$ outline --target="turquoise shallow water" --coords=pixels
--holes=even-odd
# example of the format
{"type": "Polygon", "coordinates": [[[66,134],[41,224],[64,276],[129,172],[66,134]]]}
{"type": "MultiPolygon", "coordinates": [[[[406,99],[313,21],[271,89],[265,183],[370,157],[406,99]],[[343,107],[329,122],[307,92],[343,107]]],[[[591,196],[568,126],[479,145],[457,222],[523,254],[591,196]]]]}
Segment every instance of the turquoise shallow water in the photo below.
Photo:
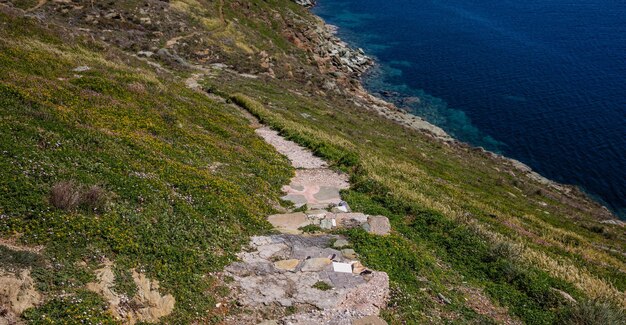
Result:
{"type": "Polygon", "coordinates": [[[420,1],[398,0],[321,0],[314,11],[329,23],[340,27],[339,36],[375,57],[379,65],[363,80],[367,88],[440,126],[458,139],[499,152],[524,162],[540,173],[554,180],[579,186],[626,219],[626,1],[555,0],[551,1],[473,0],[420,1]],[[412,97],[420,97],[417,103],[412,97]]]}

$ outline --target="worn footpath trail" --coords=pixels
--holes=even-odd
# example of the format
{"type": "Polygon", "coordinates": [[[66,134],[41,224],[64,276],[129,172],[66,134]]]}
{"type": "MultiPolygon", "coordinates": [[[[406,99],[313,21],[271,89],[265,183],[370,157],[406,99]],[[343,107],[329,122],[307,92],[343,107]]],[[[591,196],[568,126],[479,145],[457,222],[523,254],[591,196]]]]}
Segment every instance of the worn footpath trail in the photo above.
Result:
{"type": "Polygon", "coordinates": [[[240,260],[227,267],[224,274],[234,280],[231,285],[235,292],[238,304],[250,312],[234,316],[229,320],[237,323],[260,324],[387,324],[378,317],[381,308],[385,306],[389,292],[389,280],[386,273],[369,270],[358,261],[358,256],[345,238],[321,232],[314,234],[304,234],[302,228],[308,226],[329,230],[341,227],[362,227],[373,234],[386,235],[390,230],[389,221],[384,217],[353,213],[345,202],[341,200],[340,190],[349,188],[347,175],[331,170],[327,163],[304,148],[284,138],[277,132],[261,124],[245,110],[241,112],[249,119],[256,133],[279,152],[287,157],[296,169],[296,174],[289,184],[283,187],[284,199],[293,203],[295,208],[304,211],[267,216],[279,234],[253,237],[247,250],[238,254],[240,260]]]}
{"type": "MultiPolygon", "coordinates": [[[[283,186],[284,199],[293,203],[295,212],[272,215],[266,218],[275,228],[277,234],[253,237],[246,249],[238,254],[239,260],[225,268],[222,276],[233,292],[234,305],[243,311],[230,316],[226,323],[247,324],[327,324],[346,325],[387,324],[379,316],[380,309],[386,306],[389,294],[389,279],[386,273],[369,269],[360,263],[357,255],[345,238],[329,233],[334,229],[341,228],[360,227],[375,235],[388,235],[391,229],[387,217],[371,216],[356,212],[351,212],[349,207],[341,198],[340,191],[350,188],[347,175],[331,170],[326,162],[292,141],[287,140],[274,130],[260,123],[258,119],[244,109],[233,104],[234,108],[250,121],[250,125],[261,138],[290,160],[297,172],[288,185],[283,186]],[[321,230],[313,233],[303,231],[303,227],[321,230]]],[[[203,74],[195,74],[185,82],[191,88],[201,90],[198,82],[203,74]]]]}

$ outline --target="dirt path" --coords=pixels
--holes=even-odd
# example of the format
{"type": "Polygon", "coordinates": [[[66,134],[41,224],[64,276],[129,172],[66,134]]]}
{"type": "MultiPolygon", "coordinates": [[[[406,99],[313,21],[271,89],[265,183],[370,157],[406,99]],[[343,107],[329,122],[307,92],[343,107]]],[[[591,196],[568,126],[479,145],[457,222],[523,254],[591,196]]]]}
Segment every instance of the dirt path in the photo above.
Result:
{"type": "Polygon", "coordinates": [[[33,7],[26,10],[27,12],[31,12],[36,10],[40,8],[48,2],[48,0],[39,0],[37,4],[33,7]]]}

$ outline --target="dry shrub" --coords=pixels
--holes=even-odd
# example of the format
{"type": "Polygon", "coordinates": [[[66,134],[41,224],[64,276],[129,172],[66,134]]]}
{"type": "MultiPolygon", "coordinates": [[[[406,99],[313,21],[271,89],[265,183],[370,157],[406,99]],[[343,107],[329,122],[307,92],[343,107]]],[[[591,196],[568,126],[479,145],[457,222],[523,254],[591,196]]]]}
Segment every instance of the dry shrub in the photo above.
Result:
{"type": "Polygon", "coordinates": [[[50,199],[50,203],[57,208],[66,211],[72,211],[80,207],[81,207],[94,212],[100,212],[104,211],[108,202],[108,197],[106,191],[97,185],[86,187],[79,185],[72,181],[63,181],[54,185],[51,190],[50,199]]]}
{"type": "Polygon", "coordinates": [[[106,192],[100,186],[94,185],[83,191],[80,201],[81,205],[90,210],[96,212],[103,212],[106,206],[108,199],[106,192]]]}
{"type": "Polygon", "coordinates": [[[70,181],[63,181],[56,184],[52,187],[50,198],[50,203],[57,208],[67,211],[73,210],[78,207],[80,202],[81,196],[80,191],[78,187],[74,182],[70,181]]]}

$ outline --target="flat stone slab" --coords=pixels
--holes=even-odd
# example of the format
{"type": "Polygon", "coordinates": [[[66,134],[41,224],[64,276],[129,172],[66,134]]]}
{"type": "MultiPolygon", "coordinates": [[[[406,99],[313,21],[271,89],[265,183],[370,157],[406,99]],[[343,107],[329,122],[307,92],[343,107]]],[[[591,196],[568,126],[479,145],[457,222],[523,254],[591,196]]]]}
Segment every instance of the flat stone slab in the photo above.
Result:
{"type": "Polygon", "coordinates": [[[353,227],[357,227],[367,222],[368,220],[368,216],[362,213],[336,213],[335,217],[338,227],[344,227],[348,228],[353,227]]]}
{"type": "Polygon", "coordinates": [[[311,258],[317,258],[321,257],[328,258],[334,256],[333,260],[340,261],[341,257],[341,252],[335,249],[327,247],[313,246],[307,246],[298,244],[294,244],[291,248],[291,253],[290,257],[295,259],[299,259],[303,260],[311,258]]]}
{"type": "Polygon", "coordinates": [[[283,186],[283,190],[286,194],[282,199],[293,202],[298,207],[306,204],[310,207],[325,208],[332,205],[336,205],[342,202],[340,194],[340,190],[349,188],[348,179],[346,175],[335,172],[329,169],[306,169],[296,171],[296,175],[291,181],[289,185],[283,186]]]}
{"type": "Polygon", "coordinates": [[[347,263],[343,263],[333,262],[332,264],[334,273],[335,272],[346,273],[352,273],[352,268],[351,264],[347,263]]]}
{"type": "Polygon", "coordinates": [[[302,272],[319,272],[325,270],[332,262],[332,260],[328,258],[312,258],[305,260],[303,265],[301,269],[302,272]]]}
{"type": "Polygon", "coordinates": [[[274,265],[277,269],[288,271],[294,271],[300,263],[300,260],[296,259],[291,259],[287,260],[284,260],[275,262],[274,265]]]}
{"type": "Polygon", "coordinates": [[[311,224],[310,220],[307,217],[304,213],[300,212],[296,213],[282,214],[273,215],[269,216],[267,220],[276,228],[280,231],[291,233],[299,233],[299,228],[311,224]]]}
{"type": "Polygon", "coordinates": [[[255,130],[255,132],[276,149],[280,153],[287,157],[295,168],[312,169],[324,168],[327,167],[327,163],[320,158],[313,155],[310,151],[305,149],[294,142],[287,140],[281,136],[280,136],[278,132],[273,130],[268,127],[263,127],[255,130]]]}

